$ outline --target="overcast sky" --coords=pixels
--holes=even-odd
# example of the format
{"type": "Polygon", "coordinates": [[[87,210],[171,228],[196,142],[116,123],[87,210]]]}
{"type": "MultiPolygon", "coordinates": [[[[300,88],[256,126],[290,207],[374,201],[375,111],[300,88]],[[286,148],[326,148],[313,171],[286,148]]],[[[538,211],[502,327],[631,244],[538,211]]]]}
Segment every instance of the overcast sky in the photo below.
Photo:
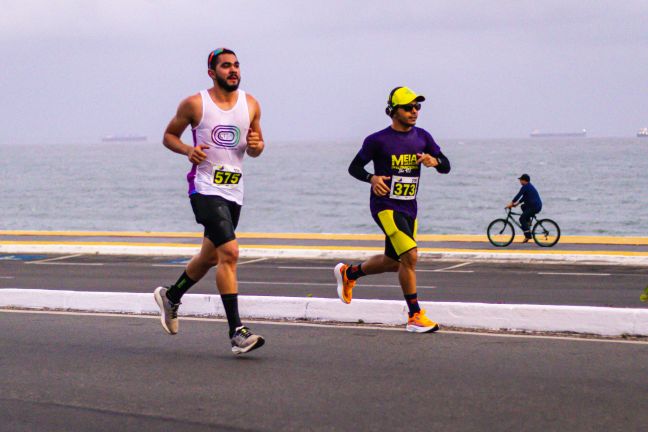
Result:
{"type": "Polygon", "coordinates": [[[359,139],[389,123],[383,111],[389,90],[403,84],[428,97],[418,122],[436,137],[459,138],[526,137],[531,130],[564,131],[587,129],[590,136],[633,136],[638,128],[648,126],[648,0],[460,1],[329,0],[315,1],[229,0],[109,0],[0,0],[0,90],[2,94],[0,144],[96,140],[111,133],[142,133],[157,141],[181,99],[211,85],[206,72],[206,56],[215,47],[226,46],[236,50],[242,67],[242,88],[257,96],[263,109],[262,124],[267,140],[325,140],[359,139]]]}

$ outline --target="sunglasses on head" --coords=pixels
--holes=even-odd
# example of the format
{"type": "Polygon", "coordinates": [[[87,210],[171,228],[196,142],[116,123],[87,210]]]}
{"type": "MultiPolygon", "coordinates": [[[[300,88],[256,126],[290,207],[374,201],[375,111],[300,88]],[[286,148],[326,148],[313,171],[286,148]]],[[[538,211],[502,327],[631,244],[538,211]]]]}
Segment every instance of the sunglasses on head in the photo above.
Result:
{"type": "Polygon", "coordinates": [[[398,106],[403,109],[403,110],[407,112],[411,112],[414,108],[415,109],[418,111],[420,111],[422,106],[421,105],[420,103],[416,103],[414,104],[402,105],[398,106]]]}

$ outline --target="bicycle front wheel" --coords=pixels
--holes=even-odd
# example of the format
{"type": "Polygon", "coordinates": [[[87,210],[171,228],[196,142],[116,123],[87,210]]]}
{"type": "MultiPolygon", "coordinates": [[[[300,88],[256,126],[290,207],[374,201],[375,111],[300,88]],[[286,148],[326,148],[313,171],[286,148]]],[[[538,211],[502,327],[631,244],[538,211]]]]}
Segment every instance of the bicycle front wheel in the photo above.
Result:
{"type": "Polygon", "coordinates": [[[551,247],[558,243],[561,235],[560,229],[557,223],[550,219],[543,219],[537,221],[532,230],[532,235],[535,242],[538,246],[545,247],[551,247]]]}
{"type": "Polygon", "coordinates": [[[487,231],[487,235],[489,240],[491,244],[497,247],[506,247],[513,241],[515,233],[513,225],[505,219],[496,219],[489,224],[487,231]]]}

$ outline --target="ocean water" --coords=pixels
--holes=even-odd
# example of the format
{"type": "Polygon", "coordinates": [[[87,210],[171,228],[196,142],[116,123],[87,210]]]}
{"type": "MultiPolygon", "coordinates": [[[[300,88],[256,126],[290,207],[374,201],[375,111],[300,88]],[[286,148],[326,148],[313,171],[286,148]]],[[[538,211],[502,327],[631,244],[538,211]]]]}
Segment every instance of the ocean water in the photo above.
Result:
{"type": "MultiPolygon", "coordinates": [[[[483,233],[491,220],[504,214],[503,208],[520,188],[517,176],[528,172],[543,200],[544,208],[540,215],[558,221],[565,235],[648,235],[648,140],[636,138],[530,138],[526,139],[459,140],[437,140],[452,163],[452,173],[440,176],[434,169],[424,169],[419,195],[419,229],[421,233],[483,233]]],[[[190,166],[185,157],[170,152],[159,143],[89,143],[80,144],[0,145],[0,229],[73,230],[198,231],[186,194],[186,173],[190,166]]],[[[348,176],[347,167],[362,143],[358,141],[302,142],[269,142],[263,155],[257,159],[247,158],[245,165],[246,196],[239,231],[338,233],[379,233],[370,216],[368,206],[369,186],[348,176]]]]}

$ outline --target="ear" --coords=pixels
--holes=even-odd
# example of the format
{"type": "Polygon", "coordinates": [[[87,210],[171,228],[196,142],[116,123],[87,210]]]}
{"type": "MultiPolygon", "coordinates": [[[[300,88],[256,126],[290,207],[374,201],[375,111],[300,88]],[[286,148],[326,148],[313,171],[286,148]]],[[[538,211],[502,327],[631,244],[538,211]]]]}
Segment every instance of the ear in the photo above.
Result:
{"type": "Polygon", "coordinates": [[[211,79],[215,79],[215,74],[213,70],[212,69],[208,69],[208,74],[211,79]]]}

